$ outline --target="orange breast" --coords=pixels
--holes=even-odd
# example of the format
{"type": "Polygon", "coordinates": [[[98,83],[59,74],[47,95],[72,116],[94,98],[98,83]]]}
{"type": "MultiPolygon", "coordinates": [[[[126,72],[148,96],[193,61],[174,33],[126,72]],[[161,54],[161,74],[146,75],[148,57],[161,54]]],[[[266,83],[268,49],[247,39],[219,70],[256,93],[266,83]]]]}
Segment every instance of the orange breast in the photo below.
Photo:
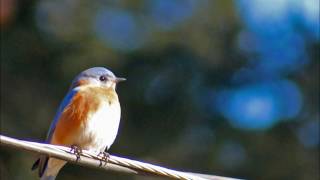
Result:
{"type": "Polygon", "coordinates": [[[56,127],[51,140],[51,144],[64,145],[69,146],[74,144],[77,136],[81,135],[81,132],[85,126],[89,113],[94,113],[99,107],[102,101],[109,101],[110,104],[114,101],[118,101],[117,95],[114,90],[110,89],[93,87],[89,87],[84,90],[80,90],[72,99],[69,105],[65,108],[61,114],[61,116],[56,125],[56,127]]]}

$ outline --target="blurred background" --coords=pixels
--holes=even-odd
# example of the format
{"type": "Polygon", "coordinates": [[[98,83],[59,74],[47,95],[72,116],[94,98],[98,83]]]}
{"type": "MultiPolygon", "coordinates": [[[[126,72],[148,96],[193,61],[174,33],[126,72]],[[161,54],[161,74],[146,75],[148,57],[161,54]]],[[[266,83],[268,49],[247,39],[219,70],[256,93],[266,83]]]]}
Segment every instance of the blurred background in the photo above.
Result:
{"type": "MultiPolygon", "coordinates": [[[[109,67],[116,75],[129,79],[124,83],[120,84],[117,89],[122,107],[122,119],[118,136],[109,153],[161,165],[180,170],[249,179],[288,179],[292,180],[305,179],[312,180],[319,179],[319,53],[320,41],[319,24],[319,0],[229,0],[225,1],[197,0],[105,0],[88,1],[84,0],[1,0],[0,24],[1,28],[1,134],[17,138],[41,142],[45,139],[47,131],[57,108],[72,80],[78,73],[90,67],[99,66],[109,67]]],[[[0,154],[1,180],[36,179],[37,173],[30,170],[32,164],[37,156],[31,153],[1,147],[0,154]]],[[[112,173],[67,164],[60,173],[57,179],[61,180],[112,179],[154,179],[112,173]]]]}

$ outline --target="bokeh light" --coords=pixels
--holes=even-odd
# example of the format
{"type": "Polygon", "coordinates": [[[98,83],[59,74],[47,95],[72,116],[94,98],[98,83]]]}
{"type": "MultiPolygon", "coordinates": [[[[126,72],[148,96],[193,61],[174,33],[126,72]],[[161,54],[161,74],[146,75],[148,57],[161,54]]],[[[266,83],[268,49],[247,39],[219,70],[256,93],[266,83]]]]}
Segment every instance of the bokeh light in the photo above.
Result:
{"type": "Polygon", "coordinates": [[[80,6],[76,1],[69,0],[65,1],[59,0],[55,1],[45,0],[36,4],[35,11],[35,22],[37,26],[43,33],[48,34],[45,37],[52,39],[58,39],[64,41],[68,41],[74,38],[79,35],[83,35],[85,28],[84,24],[85,24],[84,18],[80,18],[83,16],[77,14],[80,6]]]}
{"type": "Polygon", "coordinates": [[[244,129],[261,129],[261,130],[270,128],[281,119],[288,119],[293,118],[298,115],[302,105],[302,96],[298,87],[293,82],[286,80],[281,80],[281,81],[265,83],[258,83],[249,85],[233,90],[222,90],[220,96],[218,95],[215,107],[219,109],[223,116],[227,118],[234,127],[244,129]]]}
{"type": "Polygon", "coordinates": [[[0,16],[0,24],[1,28],[5,27],[7,25],[11,22],[15,15],[16,7],[17,9],[17,4],[16,0],[1,0],[0,3],[1,7],[0,16]]]}
{"type": "Polygon", "coordinates": [[[94,30],[96,33],[98,38],[104,41],[108,45],[115,49],[122,50],[133,50],[142,46],[147,36],[147,30],[143,29],[143,25],[138,23],[134,15],[126,11],[118,9],[114,9],[108,8],[110,9],[101,9],[97,14],[94,21],[94,30]]]}
{"type": "Polygon", "coordinates": [[[296,1],[298,10],[296,12],[299,16],[300,14],[300,23],[304,26],[306,30],[311,36],[311,38],[314,38],[319,41],[320,37],[320,30],[319,32],[320,26],[320,22],[319,24],[320,19],[319,15],[320,11],[320,2],[317,0],[306,0],[302,1],[296,1]]]}
{"type": "Polygon", "coordinates": [[[304,37],[306,33],[310,36],[318,36],[319,30],[319,16],[314,16],[315,14],[319,14],[318,2],[312,0],[310,1],[301,1],[285,0],[264,1],[262,0],[255,0],[251,1],[236,1],[239,14],[240,14],[245,24],[245,29],[239,34],[238,43],[239,47],[243,51],[250,61],[248,64],[249,69],[239,72],[245,72],[244,74],[238,73],[236,79],[245,79],[257,77],[272,78],[290,73],[304,67],[309,61],[306,51],[307,48],[304,37]],[[302,22],[310,22],[309,26],[303,23],[304,29],[310,29],[306,31],[297,28],[297,24],[301,23],[299,19],[306,19],[302,22]],[[262,74],[259,76],[252,76],[252,74],[262,74]],[[310,6],[316,6],[313,8],[310,6]]]}
{"type": "Polygon", "coordinates": [[[161,29],[159,30],[171,30],[184,22],[195,13],[196,8],[198,4],[202,2],[201,0],[187,0],[183,1],[177,0],[154,0],[152,1],[148,1],[147,4],[148,10],[153,23],[161,29]]]}

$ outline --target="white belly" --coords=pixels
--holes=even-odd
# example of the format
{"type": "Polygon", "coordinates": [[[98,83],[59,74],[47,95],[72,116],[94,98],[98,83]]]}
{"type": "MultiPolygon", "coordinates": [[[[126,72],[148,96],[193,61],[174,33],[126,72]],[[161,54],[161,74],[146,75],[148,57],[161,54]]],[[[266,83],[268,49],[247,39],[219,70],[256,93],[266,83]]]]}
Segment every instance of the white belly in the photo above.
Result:
{"type": "Polygon", "coordinates": [[[85,142],[90,142],[86,145],[85,149],[95,152],[99,152],[103,151],[108,148],[112,145],[117,135],[120,120],[120,116],[121,112],[119,103],[114,103],[110,105],[106,102],[101,104],[97,112],[90,114],[86,122],[88,122],[84,126],[82,137],[81,139],[85,142]]]}

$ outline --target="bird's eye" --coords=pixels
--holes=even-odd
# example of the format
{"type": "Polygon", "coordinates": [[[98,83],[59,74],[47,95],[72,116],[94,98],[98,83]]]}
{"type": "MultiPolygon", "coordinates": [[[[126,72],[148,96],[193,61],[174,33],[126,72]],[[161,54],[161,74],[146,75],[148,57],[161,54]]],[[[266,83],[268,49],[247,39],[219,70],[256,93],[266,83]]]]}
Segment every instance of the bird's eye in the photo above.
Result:
{"type": "Polygon", "coordinates": [[[107,80],[106,76],[100,76],[99,79],[101,81],[106,81],[107,80]]]}

